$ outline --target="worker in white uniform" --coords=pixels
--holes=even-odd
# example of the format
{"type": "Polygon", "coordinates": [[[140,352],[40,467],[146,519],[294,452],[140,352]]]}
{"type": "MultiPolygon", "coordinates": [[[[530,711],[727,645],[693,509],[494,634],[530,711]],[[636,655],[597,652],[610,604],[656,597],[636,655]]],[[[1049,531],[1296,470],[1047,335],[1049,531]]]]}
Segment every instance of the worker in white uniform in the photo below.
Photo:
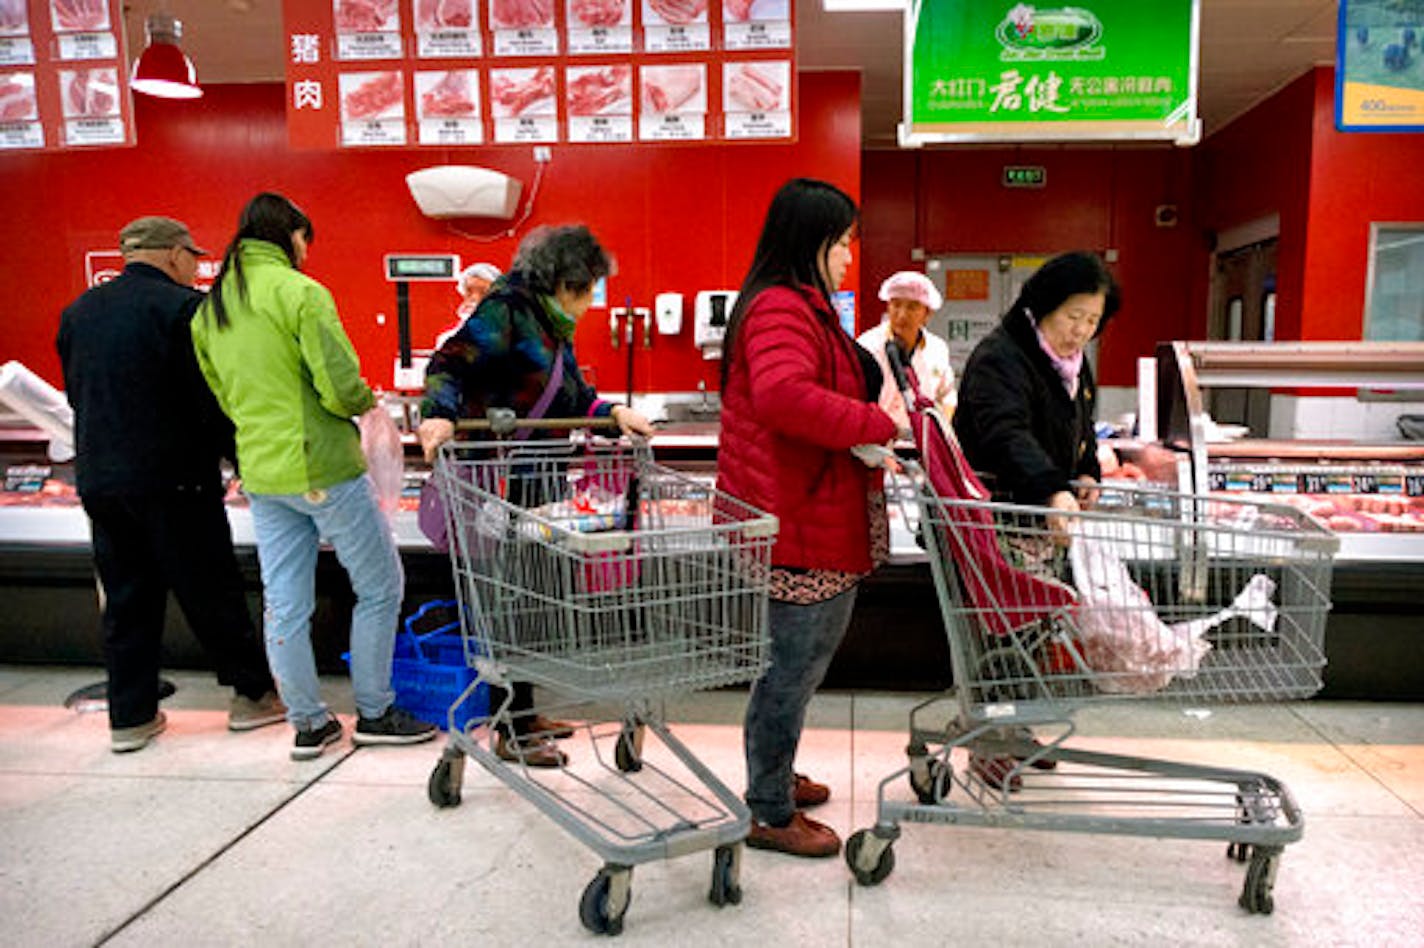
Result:
{"type": "Polygon", "coordinates": [[[948,420],[952,415],[956,402],[955,378],[950,363],[947,342],[924,329],[930,318],[942,305],[941,294],[929,278],[916,271],[901,271],[892,275],[880,285],[878,297],[887,304],[885,315],[880,324],[862,334],[857,341],[875,357],[885,376],[878,404],[896,421],[902,431],[908,430],[909,424],[907,412],[891,371],[885,351],[886,343],[892,339],[898,344],[901,353],[908,356],[922,394],[932,400],[948,420]]]}
{"type": "Polygon", "coordinates": [[[502,274],[499,268],[489,263],[481,262],[470,265],[462,271],[457,280],[457,289],[462,299],[456,310],[456,322],[437,336],[434,348],[439,349],[446,339],[459,330],[487,293],[492,285],[502,274]]]}

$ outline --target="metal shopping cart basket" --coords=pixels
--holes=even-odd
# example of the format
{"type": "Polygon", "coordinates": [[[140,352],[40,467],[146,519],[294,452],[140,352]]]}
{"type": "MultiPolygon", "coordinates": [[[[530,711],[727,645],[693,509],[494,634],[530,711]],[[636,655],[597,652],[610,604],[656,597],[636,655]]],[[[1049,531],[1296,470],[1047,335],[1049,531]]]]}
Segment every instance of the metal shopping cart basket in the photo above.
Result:
{"type": "Polygon", "coordinates": [[[451,708],[449,742],[429,780],[429,798],[440,808],[459,804],[465,756],[469,756],[597,854],[606,863],[584,890],[579,912],[582,923],[596,933],[618,934],[629,902],[632,868],[639,863],[713,849],[711,900],[716,905],[740,902],[739,864],[751,817],[744,803],[671,734],[665,722],[664,701],[671,696],[754,680],[767,663],[767,599],[770,553],[778,528],[777,520],[684,474],[654,463],[645,445],[577,437],[572,440],[487,441],[444,445],[434,471],[446,511],[467,659],[479,676],[451,708]],[[578,719],[576,752],[544,772],[497,756],[495,729],[514,725],[509,699],[460,728],[455,713],[481,682],[504,686],[515,680],[541,686],[541,709],[578,719]],[[645,735],[654,736],[663,747],[645,746],[645,735]]]}
{"type": "Polygon", "coordinates": [[[858,883],[875,886],[891,874],[901,822],[955,824],[1221,841],[1229,857],[1248,864],[1239,904],[1250,913],[1271,913],[1279,855],[1303,834],[1303,816],[1286,785],[1264,773],[1095,752],[1071,747],[1074,709],[1097,702],[1152,699],[1192,704],[1305,698],[1321,688],[1324,631],[1337,538],[1312,518],[1283,506],[1114,487],[1093,509],[1067,515],[1047,508],[991,502],[939,413],[911,397],[900,374],[921,461],[910,465],[907,518],[917,517],[949,640],[955,686],[951,693],[911,710],[908,764],[879,783],[876,824],[851,835],[844,855],[858,883]],[[892,788],[907,777],[915,802],[896,799],[892,788]],[[1039,743],[1029,726],[1053,737],[1039,743]]]}

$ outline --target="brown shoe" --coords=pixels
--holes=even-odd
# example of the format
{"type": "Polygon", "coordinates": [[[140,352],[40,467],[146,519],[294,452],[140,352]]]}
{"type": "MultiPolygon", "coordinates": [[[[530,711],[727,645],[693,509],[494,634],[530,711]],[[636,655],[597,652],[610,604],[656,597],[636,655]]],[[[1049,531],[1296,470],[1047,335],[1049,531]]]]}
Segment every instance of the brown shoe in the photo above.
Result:
{"type": "Polygon", "coordinates": [[[550,719],[542,715],[536,715],[527,722],[525,734],[556,739],[564,739],[572,737],[574,733],[574,725],[564,722],[550,719]]]}
{"type": "Polygon", "coordinates": [[[799,808],[804,808],[816,806],[826,803],[830,798],[830,788],[824,784],[819,783],[802,774],[796,773],[793,794],[794,803],[799,808]]]}
{"type": "Polygon", "coordinates": [[[567,758],[549,739],[541,737],[532,737],[511,741],[502,734],[497,738],[496,755],[502,760],[519,763],[532,768],[555,768],[567,764],[567,758]]]}
{"type": "Polygon", "coordinates": [[[1012,772],[1016,764],[1015,758],[1002,756],[985,756],[977,754],[970,754],[969,770],[987,786],[996,790],[1004,790],[1006,781],[1010,792],[1022,790],[1022,776],[1012,772]]]}
{"type": "Polygon", "coordinates": [[[813,820],[797,811],[786,826],[775,827],[753,820],[745,845],[751,848],[771,850],[797,856],[818,858],[834,856],[840,852],[841,841],[837,834],[829,827],[813,820]]]}
{"type": "MultiPolygon", "coordinates": [[[[1044,771],[1052,771],[1058,767],[1058,760],[1050,756],[1041,756],[1032,758],[1029,764],[1032,768],[1044,771]]],[[[1044,746],[1034,738],[1030,743],[1033,749],[1025,754],[1014,753],[1014,759],[1021,761],[1026,761],[1034,754],[1038,753],[1044,746]]]]}

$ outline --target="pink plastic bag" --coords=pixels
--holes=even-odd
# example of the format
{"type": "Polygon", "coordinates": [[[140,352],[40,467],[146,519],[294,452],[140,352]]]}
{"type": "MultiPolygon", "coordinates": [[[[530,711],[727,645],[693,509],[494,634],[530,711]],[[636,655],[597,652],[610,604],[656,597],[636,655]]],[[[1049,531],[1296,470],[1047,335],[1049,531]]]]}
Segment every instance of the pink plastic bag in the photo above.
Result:
{"type": "Polygon", "coordinates": [[[362,448],[367,464],[367,471],[380,509],[390,518],[398,507],[403,486],[404,468],[404,455],[399,432],[383,401],[378,398],[377,405],[359,417],[358,423],[362,448]]]}

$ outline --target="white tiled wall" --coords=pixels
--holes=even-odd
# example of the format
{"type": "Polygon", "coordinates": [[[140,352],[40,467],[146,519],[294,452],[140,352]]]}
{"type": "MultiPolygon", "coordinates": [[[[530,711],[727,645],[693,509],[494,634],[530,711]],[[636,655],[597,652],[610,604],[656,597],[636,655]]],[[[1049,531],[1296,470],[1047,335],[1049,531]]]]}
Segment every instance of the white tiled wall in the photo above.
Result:
{"type": "MultiPolygon", "coordinates": [[[[1402,414],[1424,414],[1424,401],[1362,401],[1352,396],[1298,396],[1275,394],[1271,400],[1268,438],[1287,440],[1303,440],[1394,441],[1402,439],[1395,420],[1402,414]]],[[[1099,391],[1097,419],[1117,423],[1137,409],[1137,393],[1134,387],[1101,387],[1099,391]]]]}
{"type": "Polygon", "coordinates": [[[1272,395],[1269,437],[1283,439],[1323,439],[1369,441],[1401,440],[1396,420],[1402,414],[1424,414],[1424,402],[1380,401],[1362,401],[1352,396],[1308,396],[1272,395]]]}

